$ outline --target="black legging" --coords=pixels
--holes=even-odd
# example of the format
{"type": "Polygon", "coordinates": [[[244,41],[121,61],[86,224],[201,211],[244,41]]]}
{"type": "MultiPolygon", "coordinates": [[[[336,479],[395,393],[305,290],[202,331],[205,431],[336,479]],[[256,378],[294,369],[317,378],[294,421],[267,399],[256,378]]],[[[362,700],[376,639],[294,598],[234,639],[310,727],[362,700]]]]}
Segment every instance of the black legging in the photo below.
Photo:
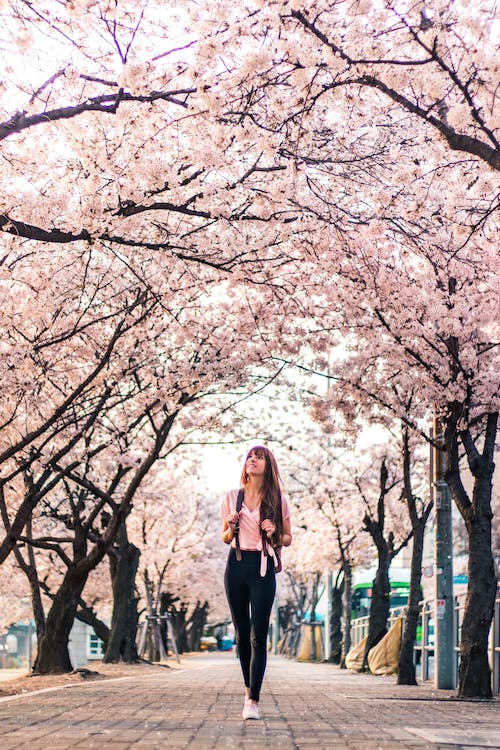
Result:
{"type": "Polygon", "coordinates": [[[261,553],[256,551],[242,551],[242,561],[237,561],[235,550],[231,548],[228,558],[225,575],[225,586],[235,631],[237,647],[245,685],[250,688],[250,698],[258,702],[267,660],[267,640],[270,616],[274,599],[276,586],[274,565],[272,558],[268,557],[267,574],[261,578],[260,571],[261,553]]]}

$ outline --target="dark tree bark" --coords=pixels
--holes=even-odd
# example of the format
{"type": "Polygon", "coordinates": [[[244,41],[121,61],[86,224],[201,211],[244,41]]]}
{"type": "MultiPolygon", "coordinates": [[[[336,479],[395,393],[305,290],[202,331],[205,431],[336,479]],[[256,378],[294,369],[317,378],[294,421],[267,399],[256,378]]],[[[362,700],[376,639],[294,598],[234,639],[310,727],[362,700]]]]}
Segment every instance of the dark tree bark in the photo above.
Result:
{"type": "Polygon", "coordinates": [[[343,635],[341,657],[340,668],[346,668],[345,659],[351,648],[351,630],[352,608],[352,567],[350,562],[347,558],[343,563],[344,580],[343,587],[343,635]]]}
{"type": "Polygon", "coordinates": [[[72,671],[72,666],[69,654],[68,644],[70,635],[79,601],[91,569],[87,552],[87,535],[83,526],[76,521],[77,511],[83,501],[83,492],[79,494],[73,505],[73,526],[74,530],[73,551],[73,561],[60,548],[57,552],[67,565],[66,571],[61,584],[57,592],[51,596],[52,603],[46,619],[43,637],[38,641],[37,654],[33,669],[34,674],[40,674],[63,673],[72,671]]]}
{"type": "Polygon", "coordinates": [[[413,493],[411,479],[411,455],[409,443],[409,430],[403,427],[403,458],[404,498],[407,504],[412,527],[413,537],[411,564],[410,588],[402,636],[398,668],[398,684],[417,685],[414,658],[414,648],[419,617],[421,594],[421,578],[424,538],[426,524],[433,506],[432,500],[423,506],[421,514],[418,513],[416,499],[413,493]]]}
{"type": "MultiPolygon", "coordinates": [[[[45,630],[46,619],[42,599],[42,590],[50,600],[54,601],[55,596],[46,583],[39,581],[33,545],[27,542],[27,549],[28,563],[24,558],[18,545],[13,549],[19,565],[27,577],[30,585],[33,612],[38,644],[42,640],[45,630]]],[[[97,636],[106,644],[109,637],[109,628],[103,621],[99,619],[91,606],[87,605],[81,597],[78,602],[78,608],[75,614],[75,618],[92,627],[97,636]]],[[[32,525],[30,519],[26,529],[27,538],[32,541],[32,525]]]]}
{"type": "Polygon", "coordinates": [[[331,592],[331,597],[332,603],[330,621],[330,655],[329,662],[340,665],[342,653],[342,598],[344,587],[344,579],[339,584],[338,577],[331,592]]]}
{"type": "Polygon", "coordinates": [[[182,601],[178,610],[174,604],[170,607],[169,611],[171,615],[171,621],[173,632],[177,647],[179,653],[183,653],[189,650],[187,634],[187,606],[182,601]]]}
{"type": "Polygon", "coordinates": [[[491,504],[494,448],[498,421],[498,413],[486,414],[486,427],[482,453],[478,450],[469,429],[459,432],[458,426],[462,413],[461,405],[456,403],[450,411],[445,427],[445,442],[447,458],[446,481],[465,522],[468,534],[468,586],[461,632],[458,696],[464,698],[492,698],[491,671],[488,658],[488,637],[493,616],[497,582],[491,543],[491,529],[492,515],[491,504]],[[472,501],[467,495],[460,476],[458,434],[465,449],[469,466],[474,479],[472,501]]]}
{"type": "Polygon", "coordinates": [[[178,652],[181,653],[188,651],[188,642],[187,629],[188,625],[187,616],[187,607],[184,602],[180,602],[179,597],[173,597],[169,592],[161,594],[161,602],[160,609],[162,614],[168,613],[170,616],[170,621],[178,652]],[[175,605],[179,603],[178,607],[175,605]]]}
{"type": "Polygon", "coordinates": [[[57,674],[71,672],[73,668],[71,663],[68,646],[70,632],[73,625],[78,602],[88,577],[89,572],[86,566],[77,564],[68,569],[61,585],[54,597],[51,607],[47,616],[44,634],[38,643],[38,650],[33,669],[33,674],[57,674]]]}
{"type": "Polygon", "coordinates": [[[459,681],[459,698],[492,698],[491,671],[488,656],[488,638],[493,615],[497,582],[490,542],[491,536],[491,520],[482,514],[471,519],[467,524],[469,537],[468,587],[461,631],[459,681]]]}
{"type": "Polygon", "coordinates": [[[135,545],[129,542],[126,529],[126,523],[124,519],[117,535],[117,541],[110,556],[110,565],[113,594],[113,612],[110,633],[103,661],[107,663],[122,661],[131,663],[139,661],[136,645],[136,639],[138,623],[137,599],[135,581],[139,563],[140,551],[135,545]]]}
{"type": "Polygon", "coordinates": [[[278,608],[278,617],[280,632],[283,633],[287,630],[294,619],[296,611],[294,603],[288,600],[286,604],[278,608]]]}
{"type": "Polygon", "coordinates": [[[189,619],[188,642],[188,647],[190,651],[199,651],[201,639],[207,620],[209,608],[208,602],[206,601],[202,606],[198,601],[193,612],[193,613],[189,619]]]}
{"type": "Polygon", "coordinates": [[[85,113],[97,112],[115,115],[121,102],[151,103],[160,100],[167,101],[180,107],[188,107],[187,102],[183,98],[196,91],[195,87],[162,92],[157,91],[144,95],[136,95],[120,90],[112,93],[106,92],[85,101],[71,104],[40,113],[36,113],[29,115],[23,112],[17,112],[8,120],[0,123],[0,141],[15,133],[49,122],[56,122],[60,120],[69,120],[85,113]]]}
{"type": "Polygon", "coordinates": [[[367,513],[364,519],[365,528],[372,538],[376,548],[378,562],[376,574],[372,586],[372,594],[370,607],[368,632],[363,661],[363,668],[367,669],[368,651],[379,642],[387,631],[387,621],[389,613],[390,597],[389,569],[393,551],[393,538],[390,534],[387,541],[384,536],[385,518],[385,497],[387,493],[388,473],[385,460],[381,463],[380,478],[380,491],[377,509],[377,515],[374,519],[367,513]]]}
{"type": "Polygon", "coordinates": [[[370,607],[368,634],[363,661],[363,668],[367,668],[368,660],[368,652],[383,638],[387,631],[387,622],[389,614],[390,602],[390,593],[389,570],[391,558],[385,545],[377,548],[378,554],[378,565],[375,577],[372,584],[372,595],[370,607]]]}
{"type": "Polygon", "coordinates": [[[431,504],[424,518],[419,518],[413,527],[413,542],[411,562],[410,589],[403,629],[398,667],[398,684],[411,685],[417,685],[414,658],[414,648],[419,617],[421,596],[421,576],[424,538],[426,522],[432,506],[431,504]]]}
{"type": "Polygon", "coordinates": [[[392,561],[403,546],[407,544],[411,537],[411,533],[397,549],[394,545],[394,536],[391,531],[386,539],[384,535],[385,529],[385,499],[391,488],[387,485],[389,479],[385,459],[381,463],[380,476],[380,491],[377,506],[377,517],[372,517],[367,513],[364,519],[365,528],[370,534],[376,547],[378,562],[376,574],[372,586],[372,593],[367,640],[363,660],[363,668],[367,670],[368,662],[368,653],[383,637],[387,631],[387,623],[390,605],[390,592],[389,569],[392,561]]]}

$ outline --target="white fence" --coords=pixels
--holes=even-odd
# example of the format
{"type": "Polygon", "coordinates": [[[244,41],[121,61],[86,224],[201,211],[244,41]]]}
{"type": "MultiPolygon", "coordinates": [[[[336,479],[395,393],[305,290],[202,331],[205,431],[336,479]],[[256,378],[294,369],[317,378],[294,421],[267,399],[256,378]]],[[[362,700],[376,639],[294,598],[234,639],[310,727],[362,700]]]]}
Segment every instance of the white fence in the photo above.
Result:
{"type": "MultiPolygon", "coordinates": [[[[423,600],[421,604],[417,641],[414,648],[417,673],[423,681],[433,678],[434,666],[434,600],[423,600]]],[[[492,683],[494,692],[500,695],[500,597],[495,600],[494,616],[490,630],[489,645],[489,659],[492,672],[492,683]]],[[[454,608],[454,667],[455,687],[458,683],[459,648],[461,625],[464,607],[464,597],[456,597],[454,608]]],[[[352,620],[351,629],[351,642],[353,647],[360,642],[368,632],[369,617],[363,617],[352,620]]],[[[389,627],[393,624],[397,617],[404,613],[404,608],[395,608],[390,610],[389,621],[389,627]]]]}

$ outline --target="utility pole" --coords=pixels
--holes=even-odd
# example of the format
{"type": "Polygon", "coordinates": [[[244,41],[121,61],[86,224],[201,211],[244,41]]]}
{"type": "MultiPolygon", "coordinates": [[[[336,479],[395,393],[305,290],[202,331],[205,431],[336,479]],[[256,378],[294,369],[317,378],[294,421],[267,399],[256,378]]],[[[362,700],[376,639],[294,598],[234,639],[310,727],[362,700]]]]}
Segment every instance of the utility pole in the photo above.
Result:
{"type": "Polygon", "coordinates": [[[433,436],[436,447],[431,446],[431,471],[434,506],[434,570],[435,590],[434,647],[435,659],[434,682],[436,689],[454,689],[456,685],[455,671],[454,636],[453,558],[452,537],[452,502],[450,490],[445,480],[445,457],[444,430],[441,421],[435,416],[433,427],[433,436]]]}
{"type": "Polygon", "coordinates": [[[333,576],[332,571],[328,571],[326,574],[326,611],[324,625],[324,660],[329,662],[331,655],[331,625],[332,603],[332,598],[333,576]]]}

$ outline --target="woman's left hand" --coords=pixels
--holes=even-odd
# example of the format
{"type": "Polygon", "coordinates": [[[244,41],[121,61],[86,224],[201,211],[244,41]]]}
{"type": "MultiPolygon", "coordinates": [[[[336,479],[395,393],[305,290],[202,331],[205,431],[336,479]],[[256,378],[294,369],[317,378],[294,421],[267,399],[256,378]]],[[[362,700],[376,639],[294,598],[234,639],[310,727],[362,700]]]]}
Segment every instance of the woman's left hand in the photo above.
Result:
{"type": "Polygon", "coordinates": [[[272,521],[268,519],[266,519],[261,522],[261,527],[265,532],[269,539],[270,538],[272,537],[276,530],[276,528],[272,521]]]}

